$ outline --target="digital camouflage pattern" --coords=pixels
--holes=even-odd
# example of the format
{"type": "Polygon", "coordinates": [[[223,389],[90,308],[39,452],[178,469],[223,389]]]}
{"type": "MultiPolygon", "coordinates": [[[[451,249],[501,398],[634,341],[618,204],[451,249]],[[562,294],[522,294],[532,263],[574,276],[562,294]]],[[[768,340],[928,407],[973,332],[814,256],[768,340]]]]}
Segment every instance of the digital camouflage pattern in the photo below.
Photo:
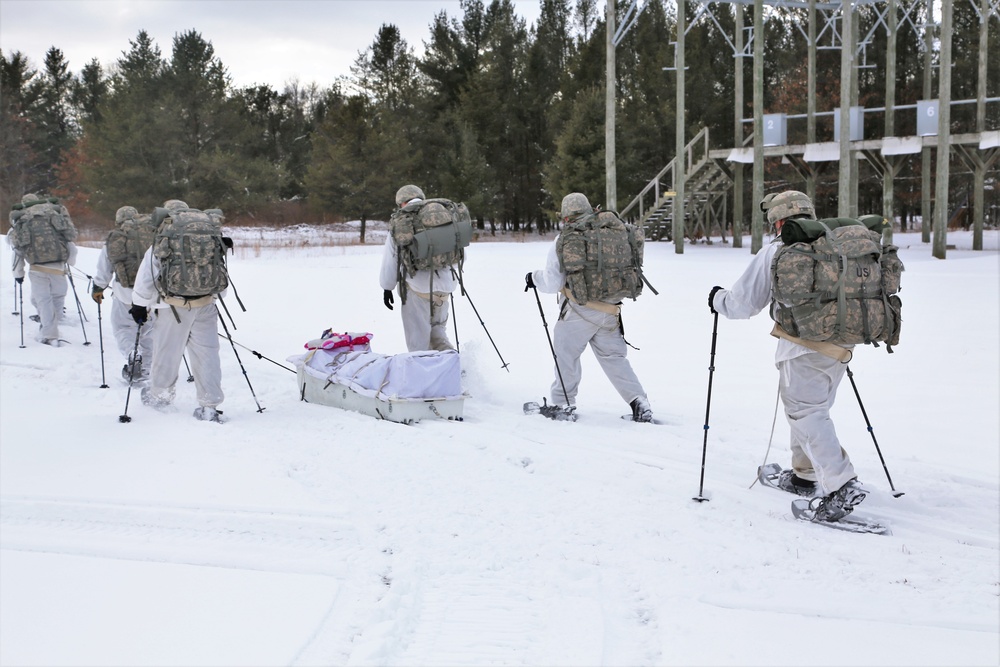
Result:
{"type": "Polygon", "coordinates": [[[788,334],[807,340],[846,344],[885,342],[891,347],[899,342],[902,303],[897,295],[904,264],[899,260],[896,246],[880,244],[880,235],[859,223],[833,228],[811,243],[800,242],[781,247],[775,255],[771,268],[773,282],[771,316],[788,334]]]}
{"type": "Polygon", "coordinates": [[[65,207],[59,204],[57,199],[40,199],[26,198],[27,200],[15,206],[10,216],[11,228],[9,234],[9,241],[12,248],[23,256],[29,264],[43,264],[65,262],[69,256],[68,244],[77,238],[77,231],[65,207]]]}
{"type": "Polygon", "coordinates": [[[401,207],[405,204],[413,199],[418,198],[423,199],[425,196],[421,188],[415,185],[408,184],[399,188],[395,196],[396,207],[401,207]]]}
{"type": "Polygon", "coordinates": [[[157,284],[160,294],[173,297],[196,298],[219,293],[228,287],[229,283],[221,230],[221,212],[214,208],[215,215],[196,209],[176,209],[170,210],[157,208],[153,214],[153,220],[161,219],[153,246],[155,255],[162,262],[157,284]]]}
{"type": "Polygon", "coordinates": [[[643,281],[641,269],[643,260],[644,236],[642,229],[625,223],[614,212],[603,211],[583,215],[572,222],[566,224],[557,241],[556,249],[561,269],[567,275],[566,284],[575,302],[581,304],[591,301],[617,303],[626,298],[634,299],[642,293],[643,281]]]}
{"type": "Polygon", "coordinates": [[[134,207],[127,206],[119,209],[116,215],[116,227],[109,234],[106,240],[106,251],[118,281],[123,287],[133,288],[139,266],[145,253],[155,240],[157,231],[150,214],[139,214],[134,207]]]}
{"type": "Polygon", "coordinates": [[[815,208],[807,195],[798,191],[791,190],[766,196],[761,203],[761,210],[767,212],[768,221],[773,225],[780,220],[801,217],[811,219],[816,219],[815,208]]]}
{"type": "Polygon", "coordinates": [[[432,270],[461,265],[464,261],[464,249],[470,244],[472,236],[472,223],[470,214],[465,204],[441,198],[413,202],[395,211],[390,218],[390,225],[401,268],[405,275],[412,276],[419,270],[432,270]]]}

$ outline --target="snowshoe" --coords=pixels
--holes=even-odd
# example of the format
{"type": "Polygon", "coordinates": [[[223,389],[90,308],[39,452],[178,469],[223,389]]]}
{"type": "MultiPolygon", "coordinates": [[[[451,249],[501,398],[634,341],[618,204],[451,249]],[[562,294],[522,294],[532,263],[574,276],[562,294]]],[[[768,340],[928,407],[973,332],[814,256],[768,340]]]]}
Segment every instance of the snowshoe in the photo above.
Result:
{"type": "Polygon", "coordinates": [[[200,407],[195,409],[194,414],[193,412],[195,418],[202,421],[209,421],[219,423],[224,423],[224,419],[222,416],[222,411],[209,407],[200,407]]]}
{"type": "Polygon", "coordinates": [[[867,492],[857,479],[852,479],[834,493],[822,498],[815,498],[810,502],[808,507],[814,514],[813,521],[836,521],[840,520],[852,512],[855,506],[861,503],[867,497],[867,492]]]}
{"type": "Polygon", "coordinates": [[[141,356],[133,361],[125,364],[122,369],[122,378],[127,383],[131,382],[136,383],[141,381],[144,379],[143,372],[144,370],[141,356]]]}
{"type": "Polygon", "coordinates": [[[763,485],[800,496],[811,497],[815,494],[815,484],[797,477],[791,469],[783,470],[776,462],[758,468],[758,479],[763,485]]]}
{"type": "Polygon", "coordinates": [[[575,412],[575,406],[571,405],[566,406],[562,405],[547,405],[547,399],[543,398],[543,402],[540,406],[537,402],[525,402],[523,409],[525,414],[541,414],[550,419],[557,421],[577,421],[578,416],[575,412]]]}

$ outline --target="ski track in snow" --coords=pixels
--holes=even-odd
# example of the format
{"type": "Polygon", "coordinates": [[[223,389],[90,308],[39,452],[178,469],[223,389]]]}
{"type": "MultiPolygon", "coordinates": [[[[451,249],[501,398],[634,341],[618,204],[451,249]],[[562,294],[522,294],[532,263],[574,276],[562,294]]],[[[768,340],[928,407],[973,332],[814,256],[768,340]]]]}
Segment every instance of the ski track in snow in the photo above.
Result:
{"type": "Polygon", "coordinates": [[[304,574],[342,575],[344,558],[359,548],[357,535],[351,523],[341,516],[298,514],[209,507],[176,507],[144,504],[102,503],[79,499],[5,498],[0,498],[0,545],[6,549],[113,558],[304,574]]]}

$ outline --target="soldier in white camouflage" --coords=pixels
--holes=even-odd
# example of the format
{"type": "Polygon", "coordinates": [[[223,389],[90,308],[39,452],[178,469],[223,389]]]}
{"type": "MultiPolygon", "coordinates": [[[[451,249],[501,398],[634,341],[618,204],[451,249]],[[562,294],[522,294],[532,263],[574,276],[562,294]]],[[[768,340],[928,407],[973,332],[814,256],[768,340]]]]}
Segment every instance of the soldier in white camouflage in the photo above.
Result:
{"type": "MultiPolygon", "coordinates": [[[[819,519],[834,521],[848,514],[866,495],[848,455],[839,442],[830,413],[840,383],[844,376],[853,345],[820,344],[793,338],[776,329],[778,338],[775,362],[779,375],[779,392],[791,433],[792,468],[782,472],[777,484],[783,489],[804,496],[825,498],[816,514],[819,519]]],[[[766,196],[760,205],[776,232],[775,240],[755,255],[747,269],[731,288],[712,287],[708,299],[710,310],[730,319],[748,319],[770,305],[773,297],[772,261],[780,247],[780,231],[786,221],[795,218],[816,219],[814,207],[806,195],[796,190],[766,196]]]]}
{"type": "Polygon", "coordinates": [[[16,282],[22,285],[26,274],[24,265],[28,265],[27,276],[31,285],[30,299],[38,314],[40,329],[35,339],[48,346],[59,347],[64,341],[60,338],[59,325],[68,289],[67,273],[76,260],[77,248],[74,242],[78,234],[66,208],[55,199],[43,194],[26,194],[10,215],[11,229],[8,235],[8,242],[14,251],[12,271],[16,282]]]}
{"type": "MultiPolygon", "coordinates": [[[[620,316],[622,297],[635,296],[634,292],[619,290],[623,281],[595,275],[580,281],[580,285],[615,284],[615,293],[601,298],[591,298],[591,291],[583,287],[573,290],[566,264],[588,264],[572,252],[580,244],[563,244],[560,237],[568,234],[567,227],[596,217],[594,210],[586,196],[581,193],[571,193],[563,198],[560,209],[565,231],[553,243],[548,254],[545,268],[527,273],[525,280],[528,289],[535,288],[541,292],[558,294],[560,315],[553,329],[553,344],[557,374],[550,388],[550,403],[565,409],[575,405],[582,376],[580,357],[589,344],[606,375],[625,402],[631,407],[633,421],[652,422],[653,415],[647,395],[627,358],[627,346],[622,332],[620,316]]],[[[623,273],[631,274],[633,267],[622,267],[623,273]]],[[[629,246],[626,234],[623,247],[629,246]]],[[[633,286],[634,291],[642,288],[633,286]]]]}
{"type": "MultiPolygon", "coordinates": [[[[225,296],[227,282],[218,284],[206,293],[174,294],[165,284],[165,274],[177,273],[171,268],[174,261],[190,264],[191,258],[164,255],[168,247],[167,229],[173,218],[181,219],[185,215],[203,214],[205,218],[213,217],[207,212],[190,209],[184,201],[169,199],[158,213],[168,216],[160,222],[156,239],[144,255],[137,272],[132,294],[131,316],[139,326],[152,326],[153,344],[149,383],[140,391],[143,404],[162,410],[169,408],[174,401],[180,364],[185,353],[190,357],[198,407],[194,412],[195,419],[223,423],[222,411],[218,409],[225,397],[222,387],[219,334],[219,311],[215,302],[225,296]]],[[[221,224],[216,233],[204,241],[215,247],[216,259],[224,258],[225,248],[231,246],[221,234],[221,224]]],[[[178,244],[182,246],[195,246],[193,242],[178,244]]],[[[200,266],[202,274],[207,267],[200,266]]]]}
{"type": "Polygon", "coordinates": [[[109,234],[99,255],[91,296],[96,303],[102,304],[105,290],[110,286],[112,290],[111,322],[113,334],[120,352],[127,362],[121,372],[124,380],[145,384],[148,380],[152,364],[153,326],[147,326],[140,328],[129,312],[132,305],[132,290],[140,262],[155,237],[155,229],[152,225],[149,214],[140,214],[133,206],[122,206],[117,210],[115,219],[116,227],[109,234]],[[134,350],[137,333],[139,338],[138,353],[134,350]]]}
{"type": "MultiPolygon", "coordinates": [[[[390,232],[385,243],[379,278],[380,285],[383,290],[383,302],[386,308],[393,311],[395,302],[393,290],[397,290],[401,296],[400,310],[407,350],[411,352],[453,350],[454,346],[448,338],[447,327],[450,308],[449,297],[458,285],[451,267],[432,269],[411,267],[407,270],[394,234],[390,232]]],[[[410,205],[425,199],[422,189],[415,185],[407,184],[398,189],[395,198],[397,212],[410,205]]]]}

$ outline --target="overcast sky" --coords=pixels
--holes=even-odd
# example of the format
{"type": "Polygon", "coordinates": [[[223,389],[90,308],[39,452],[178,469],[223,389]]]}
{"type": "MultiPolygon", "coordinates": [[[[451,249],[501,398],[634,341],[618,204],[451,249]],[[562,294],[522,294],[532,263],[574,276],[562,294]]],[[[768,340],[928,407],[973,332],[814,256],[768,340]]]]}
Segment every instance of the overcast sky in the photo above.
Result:
{"type": "MultiPolygon", "coordinates": [[[[170,58],[174,35],[194,28],[211,44],[237,87],[264,82],[279,90],[291,79],[327,87],[340,75],[347,75],[359,52],[371,45],[382,23],[393,23],[416,53],[421,55],[434,15],[444,9],[452,19],[462,16],[458,0],[0,0],[0,48],[6,58],[16,51],[23,52],[37,69],[43,68],[45,52],[53,45],[62,51],[75,75],[95,57],[107,68],[126,52],[140,30],[147,30],[165,58],[170,58]]],[[[531,26],[539,16],[539,0],[515,0],[516,13],[531,26]]]]}

